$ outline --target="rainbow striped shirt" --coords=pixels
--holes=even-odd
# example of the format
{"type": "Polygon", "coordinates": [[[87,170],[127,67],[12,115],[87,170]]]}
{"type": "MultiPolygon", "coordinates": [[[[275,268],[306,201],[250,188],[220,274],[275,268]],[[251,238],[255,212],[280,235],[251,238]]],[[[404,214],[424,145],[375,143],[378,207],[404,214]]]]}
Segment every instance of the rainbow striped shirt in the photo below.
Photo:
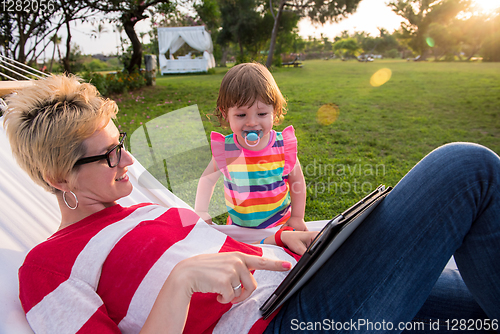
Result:
{"type": "Polygon", "coordinates": [[[228,224],[233,223],[240,226],[254,228],[268,228],[283,224],[288,220],[291,214],[291,200],[289,188],[288,175],[294,168],[297,158],[297,140],[292,126],[288,126],[281,132],[272,131],[268,145],[264,149],[257,151],[248,150],[240,146],[233,134],[226,136],[216,132],[211,132],[212,153],[218,167],[224,176],[225,200],[229,215],[228,224]]]}

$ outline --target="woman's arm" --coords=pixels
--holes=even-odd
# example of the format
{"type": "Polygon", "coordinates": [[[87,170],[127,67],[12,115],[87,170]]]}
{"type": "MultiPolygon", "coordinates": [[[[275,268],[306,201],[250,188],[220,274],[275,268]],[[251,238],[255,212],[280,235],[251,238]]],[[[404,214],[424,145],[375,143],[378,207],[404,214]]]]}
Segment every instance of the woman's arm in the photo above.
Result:
{"type": "Polygon", "coordinates": [[[214,190],[215,185],[221,174],[221,173],[217,168],[214,157],[210,162],[200,178],[197,189],[195,204],[195,210],[198,215],[209,224],[212,224],[212,219],[208,213],[209,204],[214,190]]]}
{"type": "Polygon", "coordinates": [[[306,231],[308,230],[304,220],[306,201],[306,186],[304,177],[298,157],[296,163],[293,169],[288,178],[290,187],[291,205],[291,216],[285,224],[286,226],[290,226],[299,231],[306,231]]]}
{"type": "Polygon", "coordinates": [[[176,265],[165,282],[140,333],[182,333],[185,324],[191,297],[194,292],[211,293],[219,294],[217,300],[222,303],[237,303],[247,299],[256,288],[257,284],[251,272],[253,270],[285,271],[291,269],[291,263],[285,261],[273,260],[241,253],[220,253],[218,254],[209,254],[196,256],[182,261],[176,265]],[[241,282],[243,289],[234,290],[241,282]]]}
{"type": "Polygon", "coordinates": [[[180,281],[174,273],[175,267],[164,284],[158,295],[151,311],[140,333],[182,333],[189,309],[190,296],[183,284],[184,282],[180,281]]]}

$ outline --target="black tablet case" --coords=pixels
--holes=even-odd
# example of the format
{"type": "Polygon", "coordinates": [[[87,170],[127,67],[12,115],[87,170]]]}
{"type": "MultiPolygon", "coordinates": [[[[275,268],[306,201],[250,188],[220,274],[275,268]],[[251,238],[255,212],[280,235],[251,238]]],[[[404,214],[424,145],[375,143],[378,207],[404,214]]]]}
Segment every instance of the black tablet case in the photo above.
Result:
{"type": "Polygon", "coordinates": [[[385,188],[385,185],[381,185],[371,193],[341,214],[330,220],[315,238],[299,261],[260,309],[265,320],[308,280],[324,263],[340,246],[371,212],[387,195],[392,189],[392,187],[385,188]]]}

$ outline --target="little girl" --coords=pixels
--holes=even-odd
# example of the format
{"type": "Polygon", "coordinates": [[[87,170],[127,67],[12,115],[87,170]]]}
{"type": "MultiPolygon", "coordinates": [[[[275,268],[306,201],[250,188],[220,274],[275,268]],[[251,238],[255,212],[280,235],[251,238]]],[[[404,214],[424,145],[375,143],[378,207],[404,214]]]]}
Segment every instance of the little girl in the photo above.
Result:
{"type": "Polygon", "coordinates": [[[199,181],[195,205],[195,211],[208,223],[212,223],[208,211],[209,204],[216,183],[221,173],[224,177],[225,200],[229,215],[227,223],[250,228],[268,228],[280,225],[285,225],[297,230],[307,230],[304,220],[304,215],[306,200],[306,185],[297,154],[297,142],[292,125],[279,132],[272,130],[273,125],[279,123],[285,114],[286,102],[270,72],[263,65],[256,63],[246,63],[235,66],[229,70],[222,80],[215,113],[222,125],[228,125],[234,133],[226,136],[216,132],[211,132],[212,159],[199,181]]]}

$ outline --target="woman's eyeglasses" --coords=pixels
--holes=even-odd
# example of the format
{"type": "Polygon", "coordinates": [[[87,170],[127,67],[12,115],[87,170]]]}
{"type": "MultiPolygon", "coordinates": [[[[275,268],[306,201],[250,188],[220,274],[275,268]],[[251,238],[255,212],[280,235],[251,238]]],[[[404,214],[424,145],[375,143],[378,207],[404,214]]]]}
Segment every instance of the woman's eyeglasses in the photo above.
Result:
{"type": "Polygon", "coordinates": [[[110,168],[116,167],[120,161],[121,158],[122,148],[126,150],[124,142],[127,135],[124,131],[124,133],[120,133],[120,140],[119,144],[115,146],[105,153],[106,154],[82,158],[78,160],[75,164],[75,166],[89,163],[106,159],[107,162],[110,168]]]}

